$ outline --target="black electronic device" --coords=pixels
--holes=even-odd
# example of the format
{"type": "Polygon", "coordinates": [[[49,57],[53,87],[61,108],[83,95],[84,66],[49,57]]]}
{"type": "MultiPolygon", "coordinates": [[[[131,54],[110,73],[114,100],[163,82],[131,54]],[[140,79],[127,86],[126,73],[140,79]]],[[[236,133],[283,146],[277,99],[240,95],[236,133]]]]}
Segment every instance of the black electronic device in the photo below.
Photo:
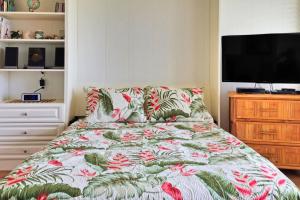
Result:
{"type": "Polygon", "coordinates": [[[296,89],[286,88],[282,88],[281,90],[276,90],[270,92],[273,94],[297,94],[297,93],[296,89]]]}
{"type": "Polygon", "coordinates": [[[65,64],[65,49],[62,47],[58,48],[56,48],[55,51],[55,67],[58,67],[63,68],[65,64]]]}
{"type": "Polygon", "coordinates": [[[237,88],[236,91],[238,93],[253,94],[265,94],[266,92],[267,91],[263,88],[237,88]]]}
{"type": "Polygon", "coordinates": [[[41,100],[41,94],[39,93],[23,93],[21,96],[22,101],[25,102],[40,102],[41,100]]]}
{"type": "Polygon", "coordinates": [[[17,68],[18,66],[18,57],[19,51],[18,47],[6,47],[5,50],[5,57],[4,68],[17,68]]]}
{"type": "Polygon", "coordinates": [[[45,66],[45,48],[29,48],[28,61],[28,68],[44,68],[45,66]]]}
{"type": "Polygon", "coordinates": [[[300,83],[300,33],[283,33],[279,34],[270,34],[223,36],[222,39],[222,82],[242,82],[265,83],[300,83]]]}

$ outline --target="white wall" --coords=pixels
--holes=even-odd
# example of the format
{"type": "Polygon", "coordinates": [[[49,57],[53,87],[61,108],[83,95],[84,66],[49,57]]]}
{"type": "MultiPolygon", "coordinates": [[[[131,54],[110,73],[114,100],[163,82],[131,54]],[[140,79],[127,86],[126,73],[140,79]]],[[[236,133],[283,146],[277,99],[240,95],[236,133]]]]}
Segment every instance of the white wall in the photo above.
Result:
{"type": "MultiPolygon", "coordinates": [[[[82,88],[85,86],[94,85],[106,87],[144,86],[149,84],[154,85],[167,85],[183,87],[190,86],[203,86],[207,89],[206,102],[210,108],[210,53],[210,0],[96,0],[78,0],[78,22],[77,26],[78,32],[78,56],[77,60],[78,68],[76,90],[75,94],[76,102],[76,115],[80,115],[84,114],[85,105],[84,96],[82,88]]],[[[217,116],[217,108],[213,114],[217,116]]]]}
{"type": "MultiPolygon", "coordinates": [[[[300,32],[300,0],[220,0],[220,35],[228,35],[251,34],[271,33],[300,32]]],[[[238,87],[253,87],[255,84],[227,83],[221,83],[221,127],[227,129],[229,126],[229,104],[227,95],[229,91],[233,91],[238,87]]],[[[274,88],[292,87],[300,89],[300,85],[284,85],[276,84],[274,88]]],[[[268,86],[262,84],[262,87],[268,87],[268,86]]]]}

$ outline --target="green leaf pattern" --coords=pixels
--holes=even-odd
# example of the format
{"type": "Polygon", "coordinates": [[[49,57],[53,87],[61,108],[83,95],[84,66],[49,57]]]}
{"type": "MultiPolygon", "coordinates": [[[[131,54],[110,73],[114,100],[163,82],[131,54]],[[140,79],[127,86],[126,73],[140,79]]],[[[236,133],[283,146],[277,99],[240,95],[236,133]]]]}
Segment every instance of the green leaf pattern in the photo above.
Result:
{"type": "Polygon", "coordinates": [[[78,199],[78,200],[95,199],[99,200],[104,199],[114,200],[129,199],[143,199],[147,200],[166,199],[193,199],[197,198],[218,200],[245,199],[274,199],[295,200],[299,199],[299,189],[271,163],[262,157],[233,136],[209,122],[136,123],[103,123],[83,121],[73,123],[65,132],[50,143],[44,150],[33,155],[22,163],[6,177],[0,181],[0,200],[7,200],[78,199]]]}
{"type": "Polygon", "coordinates": [[[203,101],[203,94],[201,89],[197,88],[189,88],[177,89],[165,87],[151,87],[149,86],[145,88],[145,99],[147,108],[146,110],[148,119],[152,122],[178,121],[209,121],[213,122],[213,119],[210,114],[209,114],[203,101]]]}
{"type": "Polygon", "coordinates": [[[94,111],[92,113],[89,109],[87,118],[88,117],[89,121],[98,122],[145,122],[146,120],[144,109],[144,97],[143,99],[144,94],[143,89],[139,88],[125,88],[121,89],[101,88],[97,88],[93,87],[93,90],[90,90],[88,98],[92,96],[99,95],[99,98],[94,98],[91,105],[88,104],[88,108],[95,107],[94,111]]]}

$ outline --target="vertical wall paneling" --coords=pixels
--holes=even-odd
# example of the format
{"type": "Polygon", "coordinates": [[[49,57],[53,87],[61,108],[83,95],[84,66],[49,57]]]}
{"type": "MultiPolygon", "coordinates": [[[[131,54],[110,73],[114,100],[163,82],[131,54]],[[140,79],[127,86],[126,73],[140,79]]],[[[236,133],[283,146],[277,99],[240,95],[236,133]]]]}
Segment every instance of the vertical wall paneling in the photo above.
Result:
{"type": "Polygon", "coordinates": [[[220,117],[219,119],[220,113],[220,63],[219,65],[220,57],[220,50],[219,23],[219,0],[211,0],[210,3],[210,68],[209,66],[210,72],[210,83],[209,81],[210,89],[210,96],[211,108],[210,110],[214,118],[214,119],[218,121],[219,124],[220,120],[220,117]]]}
{"type": "Polygon", "coordinates": [[[93,85],[104,87],[115,87],[155,85],[167,85],[183,87],[190,86],[203,86],[207,89],[206,100],[209,108],[211,107],[210,100],[210,72],[209,68],[210,62],[210,0],[123,0],[89,0],[87,4],[85,0],[78,0],[78,22],[77,26],[78,36],[78,55],[77,62],[78,66],[77,81],[75,86],[76,114],[84,114],[85,103],[84,100],[83,87],[93,85]]]}

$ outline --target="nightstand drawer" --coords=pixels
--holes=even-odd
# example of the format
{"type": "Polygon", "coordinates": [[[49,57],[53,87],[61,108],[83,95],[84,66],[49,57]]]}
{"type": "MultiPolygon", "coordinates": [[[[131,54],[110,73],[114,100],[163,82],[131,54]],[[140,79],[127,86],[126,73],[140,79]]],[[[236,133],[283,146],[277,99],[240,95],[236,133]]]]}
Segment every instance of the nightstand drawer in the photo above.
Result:
{"type": "Polygon", "coordinates": [[[300,144],[300,124],[277,123],[252,122],[240,122],[238,121],[234,123],[234,124],[236,132],[235,135],[240,139],[244,141],[248,141],[273,142],[277,142],[296,143],[300,144]]]}
{"type": "Polygon", "coordinates": [[[23,124],[17,123],[12,123],[14,124],[6,123],[0,124],[0,140],[1,142],[1,138],[5,136],[5,137],[10,136],[8,137],[23,136],[54,136],[58,135],[63,131],[64,125],[63,123],[54,124],[48,123],[21,123],[23,124]]]}
{"type": "Polygon", "coordinates": [[[264,119],[268,120],[273,119],[286,119],[287,117],[285,114],[286,111],[285,106],[285,102],[274,100],[253,100],[237,99],[236,102],[236,118],[239,119],[264,119]]]}
{"type": "Polygon", "coordinates": [[[11,105],[0,106],[0,122],[63,122],[63,106],[55,105],[51,106],[47,105],[42,105],[42,104],[38,106],[28,106],[24,105],[18,106],[9,106],[11,105]]]}

